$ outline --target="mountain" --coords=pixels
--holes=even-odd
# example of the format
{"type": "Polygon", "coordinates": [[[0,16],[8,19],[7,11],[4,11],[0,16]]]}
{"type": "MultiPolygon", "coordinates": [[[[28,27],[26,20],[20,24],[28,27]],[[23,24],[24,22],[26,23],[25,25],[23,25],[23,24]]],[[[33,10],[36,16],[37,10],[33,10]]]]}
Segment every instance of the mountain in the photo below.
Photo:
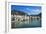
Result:
{"type": "Polygon", "coordinates": [[[29,15],[26,13],[22,11],[15,10],[11,10],[11,14],[14,15],[22,15],[33,16],[40,16],[41,18],[41,13],[40,13],[37,15],[29,15]]]}
{"type": "Polygon", "coordinates": [[[41,18],[41,13],[37,16],[40,16],[41,18]]]}
{"type": "Polygon", "coordinates": [[[11,14],[15,15],[13,14],[18,15],[26,15],[28,14],[22,11],[12,10],[11,9],[11,14]]]}
{"type": "Polygon", "coordinates": [[[41,13],[37,14],[39,15],[26,15],[29,16],[40,16],[41,18],[41,13]]]}

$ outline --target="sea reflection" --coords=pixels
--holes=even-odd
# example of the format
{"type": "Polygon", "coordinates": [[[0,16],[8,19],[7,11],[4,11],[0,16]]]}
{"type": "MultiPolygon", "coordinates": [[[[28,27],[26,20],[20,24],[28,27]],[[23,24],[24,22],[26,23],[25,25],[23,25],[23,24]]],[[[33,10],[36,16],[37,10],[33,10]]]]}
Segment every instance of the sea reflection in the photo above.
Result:
{"type": "Polygon", "coordinates": [[[10,22],[13,24],[11,24],[12,28],[21,28],[32,27],[41,27],[41,19],[39,18],[32,18],[26,21],[14,21],[10,22]]]}

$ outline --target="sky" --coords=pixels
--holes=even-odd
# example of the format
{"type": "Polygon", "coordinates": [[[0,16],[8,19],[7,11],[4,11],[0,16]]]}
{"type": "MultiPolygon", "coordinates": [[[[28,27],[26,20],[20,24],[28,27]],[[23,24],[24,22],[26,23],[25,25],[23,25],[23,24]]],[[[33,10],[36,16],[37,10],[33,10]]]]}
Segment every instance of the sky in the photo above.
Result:
{"type": "Polygon", "coordinates": [[[24,12],[28,14],[29,15],[36,15],[40,13],[41,11],[41,6],[29,6],[17,5],[11,5],[11,10],[15,10],[24,12]]]}

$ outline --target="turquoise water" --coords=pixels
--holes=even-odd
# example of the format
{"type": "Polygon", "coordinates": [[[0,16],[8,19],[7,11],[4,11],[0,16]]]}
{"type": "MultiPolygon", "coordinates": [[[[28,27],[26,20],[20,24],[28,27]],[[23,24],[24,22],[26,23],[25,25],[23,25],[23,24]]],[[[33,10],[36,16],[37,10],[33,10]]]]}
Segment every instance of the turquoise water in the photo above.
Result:
{"type": "Polygon", "coordinates": [[[12,28],[28,28],[37,27],[41,27],[41,19],[37,19],[35,18],[28,21],[18,22],[12,22],[12,28]]]}

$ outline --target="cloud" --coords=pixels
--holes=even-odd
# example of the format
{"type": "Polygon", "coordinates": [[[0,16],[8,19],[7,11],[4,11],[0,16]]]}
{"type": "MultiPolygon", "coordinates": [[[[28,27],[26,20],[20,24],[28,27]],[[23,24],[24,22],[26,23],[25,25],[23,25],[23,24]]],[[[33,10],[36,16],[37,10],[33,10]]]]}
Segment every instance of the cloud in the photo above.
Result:
{"type": "Polygon", "coordinates": [[[42,11],[38,9],[31,9],[33,10],[29,10],[28,13],[30,15],[36,15],[40,13],[42,11]]]}

